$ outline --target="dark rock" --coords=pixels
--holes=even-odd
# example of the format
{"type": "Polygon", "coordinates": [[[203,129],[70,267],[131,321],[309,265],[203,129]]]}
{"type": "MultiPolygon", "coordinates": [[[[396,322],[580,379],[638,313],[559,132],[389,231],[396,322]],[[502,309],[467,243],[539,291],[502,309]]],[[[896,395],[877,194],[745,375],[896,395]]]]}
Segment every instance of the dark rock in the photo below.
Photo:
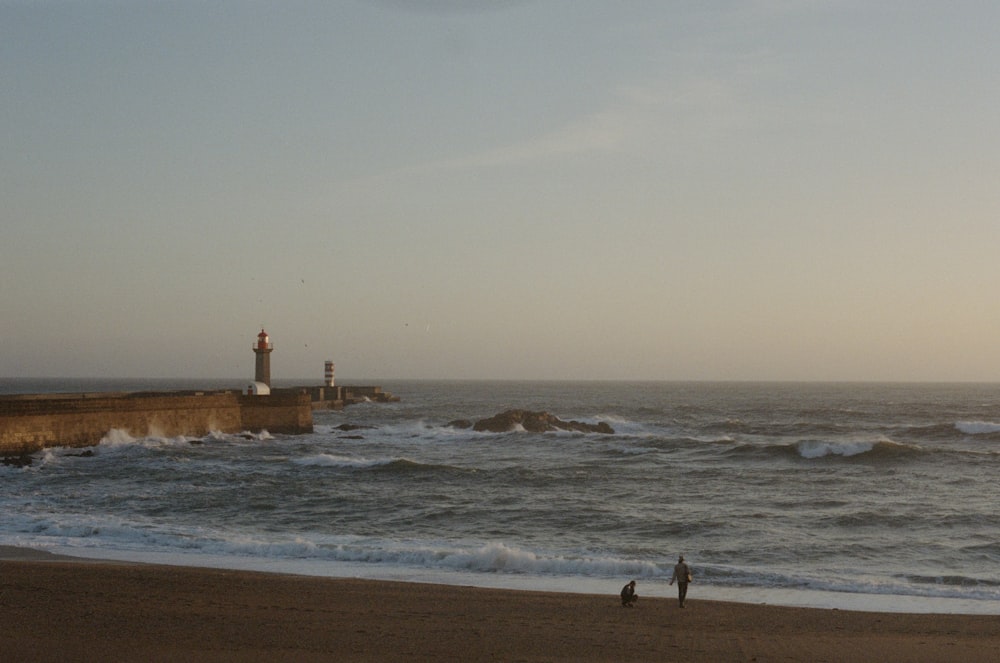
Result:
{"type": "Polygon", "coordinates": [[[335,427],[338,430],[345,432],[368,429],[373,429],[373,426],[358,425],[345,423],[335,427]]]}
{"type": "Polygon", "coordinates": [[[473,430],[480,432],[509,432],[519,426],[529,432],[540,432],[565,431],[608,434],[613,434],[614,430],[605,422],[592,424],[576,421],[564,421],[546,412],[535,412],[515,409],[506,411],[490,418],[477,421],[473,426],[473,430]]]}
{"type": "Polygon", "coordinates": [[[32,465],[32,459],[31,455],[24,454],[26,455],[12,456],[6,456],[0,457],[0,461],[5,465],[16,467],[26,467],[32,465]]]}
{"type": "Polygon", "coordinates": [[[459,429],[468,429],[473,427],[473,423],[469,420],[465,419],[458,419],[460,420],[455,420],[448,423],[447,427],[459,429]]]}

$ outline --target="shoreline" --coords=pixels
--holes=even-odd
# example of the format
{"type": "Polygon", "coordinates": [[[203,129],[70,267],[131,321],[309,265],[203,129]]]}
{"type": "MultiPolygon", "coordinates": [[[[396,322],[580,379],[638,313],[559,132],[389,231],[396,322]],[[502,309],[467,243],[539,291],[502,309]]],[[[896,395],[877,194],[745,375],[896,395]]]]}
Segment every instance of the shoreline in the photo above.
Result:
{"type": "Polygon", "coordinates": [[[238,570],[84,560],[20,550],[20,559],[9,559],[12,550],[0,548],[0,601],[5,619],[0,620],[0,637],[11,660],[78,661],[318,661],[346,659],[365,661],[486,660],[557,661],[663,660],[710,661],[760,660],[815,661],[991,661],[1000,645],[1000,620],[987,615],[944,615],[865,612],[710,601],[690,594],[684,610],[673,599],[644,596],[641,584],[636,608],[622,608],[616,594],[573,594],[345,578],[331,578],[238,570]]]}
{"type": "MultiPolygon", "coordinates": [[[[559,594],[585,594],[600,595],[615,591],[616,579],[589,577],[539,577],[425,569],[400,568],[310,559],[281,559],[159,552],[127,552],[102,549],[60,549],[50,550],[0,544],[0,560],[42,560],[91,563],[142,564],[195,568],[267,573],[338,579],[342,578],[518,591],[541,591],[559,594]]],[[[1000,602],[980,599],[910,595],[849,593],[821,590],[755,587],[722,587],[694,582],[691,594],[702,600],[738,603],[754,606],[769,605],[781,607],[880,613],[973,615],[1000,615],[1000,602]]],[[[676,591],[664,578],[634,578],[641,584],[645,597],[674,598],[676,591]]]]}

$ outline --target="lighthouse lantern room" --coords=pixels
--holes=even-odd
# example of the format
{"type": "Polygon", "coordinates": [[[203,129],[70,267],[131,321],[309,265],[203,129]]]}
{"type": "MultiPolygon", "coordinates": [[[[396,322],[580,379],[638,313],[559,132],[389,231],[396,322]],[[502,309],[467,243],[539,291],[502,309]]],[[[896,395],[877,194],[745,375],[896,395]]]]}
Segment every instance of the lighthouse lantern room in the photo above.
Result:
{"type": "Polygon", "coordinates": [[[271,383],[270,370],[270,353],[274,350],[268,335],[263,328],[257,336],[257,342],[253,349],[256,356],[255,367],[255,381],[267,385],[269,388],[271,383]]]}

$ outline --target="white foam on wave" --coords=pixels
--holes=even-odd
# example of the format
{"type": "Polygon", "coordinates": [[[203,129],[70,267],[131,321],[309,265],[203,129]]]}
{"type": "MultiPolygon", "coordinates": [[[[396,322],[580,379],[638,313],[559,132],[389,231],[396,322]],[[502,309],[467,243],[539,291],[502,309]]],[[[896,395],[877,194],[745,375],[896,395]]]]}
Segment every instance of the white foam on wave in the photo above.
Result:
{"type": "Polygon", "coordinates": [[[117,550],[153,550],[163,548],[184,548],[186,543],[201,538],[189,529],[173,530],[150,523],[131,522],[113,515],[86,513],[68,513],[64,514],[24,515],[9,518],[5,533],[0,539],[4,544],[18,546],[47,548],[60,547],[70,550],[86,549],[117,550]]]}
{"type": "Polygon", "coordinates": [[[114,447],[129,446],[136,444],[138,439],[131,436],[127,430],[119,429],[112,429],[99,441],[99,446],[114,448],[114,447]]]}
{"type": "Polygon", "coordinates": [[[919,451],[920,447],[914,445],[899,443],[884,437],[873,440],[848,440],[834,441],[806,440],[798,442],[795,447],[802,458],[813,459],[830,456],[850,457],[870,453],[874,451],[891,452],[919,451]]]}
{"type": "Polygon", "coordinates": [[[390,464],[398,460],[393,458],[370,460],[372,459],[351,457],[324,453],[293,459],[292,463],[303,466],[312,466],[346,468],[358,468],[358,469],[382,466],[390,464]]]}
{"type": "Polygon", "coordinates": [[[323,557],[331,561],[408,567],[456,572],[542,576],[631,577],[657,577],[663,574],[663,569],[651,562],[604,557],[570,556],[534,551],[500,542],[493,542],[471,547],[444,543],[430,544],[422,542],[379,542],[359,540],[321,545],[323,557]]]}
{"type": "Polygon", "coordinates": [[[874,448],[876,443],[871,441],[834,442],[824,441],[801,441],[795,445],[801,457],[809,459],[814,459],[829,456],[836,456],[849,457],[870,452],[874,448]]]}
{"type": "Polygon", "coordinates": [[[231,434],[213,431],[201,438],[195,438],[182,435],[173,437],[169,437],[154,429],[147,436],[134,437],[128,429],[110,429],[96,445],[84,448],[70,447],[52,447],[42,450],[40,460],[42,464],[58,462],[64,458],[90,454],[126,453],[134,449],[160,449],[174,447],[183,448],[197,442],[237,442],[245,440],[256,442],[274,439],[267,431],[252,433],[231,434]]]}
{"type": "MultiPolygon", "coordinates": [[[[155,430],[151,431],[149,435],[142,437],[134,437],[129,431],[122,429],[110,429],[95,447],[89,447],[96,453],[102,453],[140,448],[154,449],[168,447],[181,447],[189,445],[192,439],[184,436],[168,437],[155,430]]],[[[79,452],[78,448],[70,451],[79,452]]]]}
{"type": "Polygon", "coordinates": [[[498,542],[493,542],[474,549],[457,550],[442,557],[439,564],[446,568],[484,572],[521,573],[535,575],[554,575],[558,576],[573,575],[611,577],[619,576],[652,577],[662,574],[662,570],[654,563],[606,557],[579,557],[545,554],[498,542]]]}
{"type": "Polygon", "coordinates": [[[620,577],[653,578],[662,576],[665,570],[652,562],[611,557],[559,554],[525,548],[501,542],[490,542],[470,545],[454,542],[411,540],[390,540],[351,536],[331,537],[301,535],[273,538],[247,533],[225,533],[208,528],[196,527],[172,528],[125,522],[110,516],[76,518],[26,519],[0,538],[0,544],[82,551],[98,548],[107,552],[165,553],[178,552],[276,560],[310,559],[332,563],[362,563],[377,568],[386,566],[452,572],[561,577],[620,577]]]}
{"type": "Polygon", "coordinates": [[[525,548],[501,542],[469,543],[417,540],[391,540],[353,536],[332,537],[300,535],[273,538],[249,533],[222,532],[202,527],[168,527],[124,521],[113,516],[76,516],[62,518],[25,518],[0,537],[0,544],[81,552],[97,548],[107,552],[162,553],[177,552],[277,560],[306,559],[336,563],[351,563],[453,572],[547,576],[621,577],[652,578],[662,576],[665,570],[653,562],[609,557],[561,554],[525,548]]]}
{"type": "Polygon", "coordinates": [[[213,430],[202,439],[206,441],[211,441],[228,442],[244,440],[261,441],[271,440],[275,439],[266,429],[255,432],[245,430],[238,433],[228,433],[217,430],[213,430]]]}
{"type": "Polygon", "coordinates": [[[957,422],[954,427],[961,432],[968,435],[984,435],[1000,433],[1000,423],[987,422],[981,421],[972,421],[968,422],[957,422]]]}

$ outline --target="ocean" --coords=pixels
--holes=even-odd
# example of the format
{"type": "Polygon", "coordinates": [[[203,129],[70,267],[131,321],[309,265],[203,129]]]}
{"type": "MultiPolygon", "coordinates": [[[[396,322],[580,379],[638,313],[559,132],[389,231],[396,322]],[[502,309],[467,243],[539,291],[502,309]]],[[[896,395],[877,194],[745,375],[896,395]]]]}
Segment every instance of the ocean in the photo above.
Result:
{"type": "MultiPolygon", "coordinates": [[[[315,432],[306,435],[212,434],[203,438],[137,438],[115,430],[91,450],[54,448],[37,453],[28,467],[0,466],[0,543],[86,557],[365,578],[615,595],[624,583],[635,578],[639,595],[673,597],[667,582],[678,555],[683,554],[695,573],[688,598],[888,611],[1000,614],[1000,384],[889,384],[634,382],[379,381],[401,401],[315,412],[315,432]],[[547,411],[565,420],[609,423],[615,433],[485,433],[449,426],[455,419],[478,420],[512,408],[547,411]]],[[[0,393],[239,387],[242,381],[89,381],[0,379],[0,393]]]]}

